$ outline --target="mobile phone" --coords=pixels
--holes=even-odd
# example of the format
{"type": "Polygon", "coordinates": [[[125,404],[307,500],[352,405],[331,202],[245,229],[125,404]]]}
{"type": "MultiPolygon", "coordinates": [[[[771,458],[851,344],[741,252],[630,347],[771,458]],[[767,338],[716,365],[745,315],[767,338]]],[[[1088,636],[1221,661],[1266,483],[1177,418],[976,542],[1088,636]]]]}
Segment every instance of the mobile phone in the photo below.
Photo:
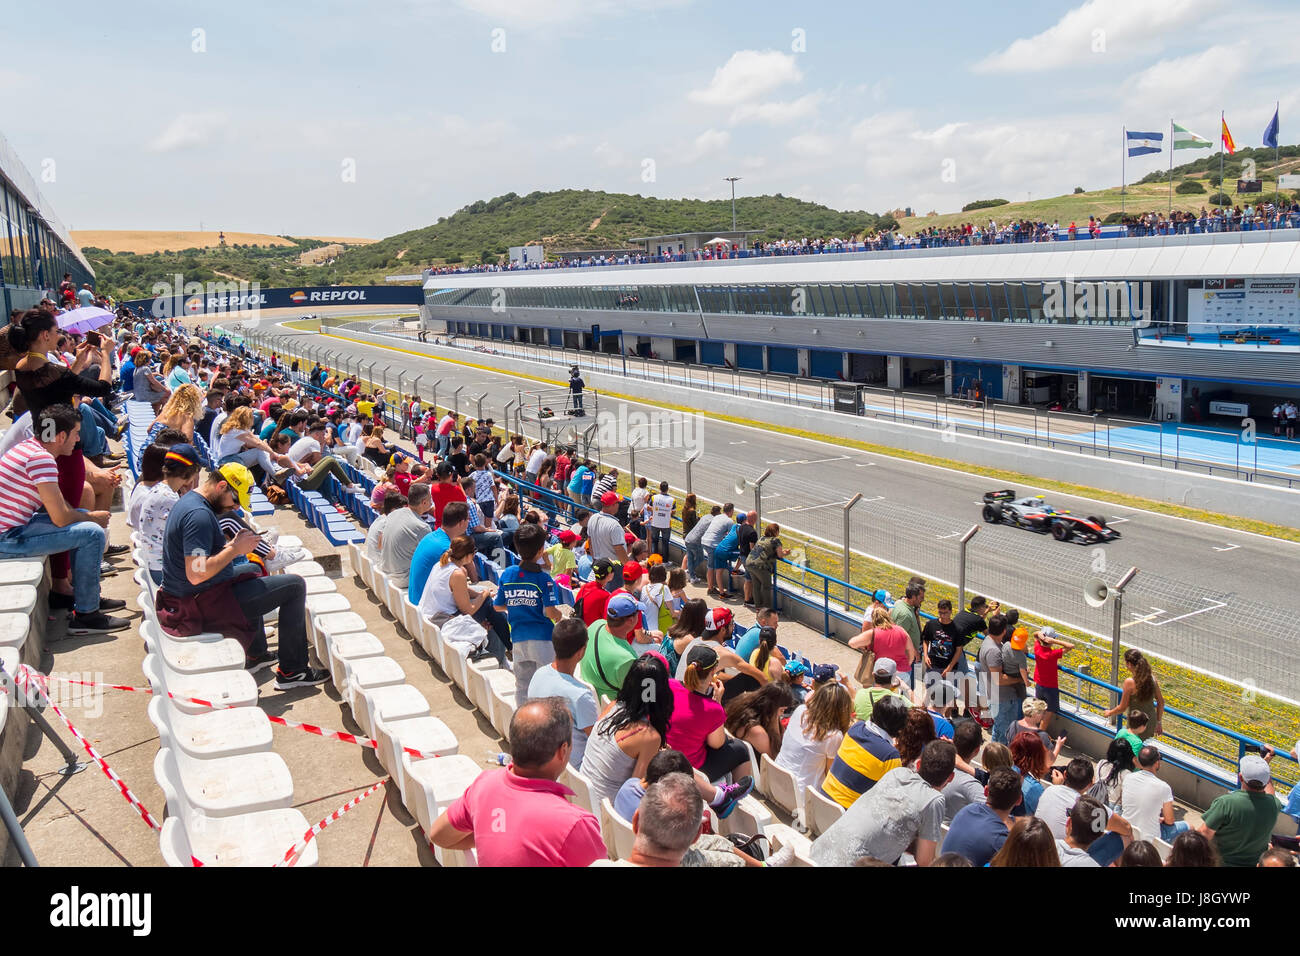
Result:
{"type": "Polygon", "coordinates": [[[101,338],[98,332],[91,330],[86,333],[85,339],[88,344],[97,347],[101,345],[101,338]]]}

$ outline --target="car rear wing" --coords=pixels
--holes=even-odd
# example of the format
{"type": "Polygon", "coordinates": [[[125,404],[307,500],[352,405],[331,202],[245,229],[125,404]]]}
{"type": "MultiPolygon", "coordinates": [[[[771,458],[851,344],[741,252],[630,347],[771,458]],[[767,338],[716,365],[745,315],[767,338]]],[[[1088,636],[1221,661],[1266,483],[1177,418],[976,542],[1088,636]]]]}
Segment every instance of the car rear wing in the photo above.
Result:
{"type": "Polygon", "coordinates": [[[1014,490],[1010,489],[1004,489],[985,493],[984,492],[983,499],[984,503],[989,503],[1014,500],[1016,496],[1014,490]]]}

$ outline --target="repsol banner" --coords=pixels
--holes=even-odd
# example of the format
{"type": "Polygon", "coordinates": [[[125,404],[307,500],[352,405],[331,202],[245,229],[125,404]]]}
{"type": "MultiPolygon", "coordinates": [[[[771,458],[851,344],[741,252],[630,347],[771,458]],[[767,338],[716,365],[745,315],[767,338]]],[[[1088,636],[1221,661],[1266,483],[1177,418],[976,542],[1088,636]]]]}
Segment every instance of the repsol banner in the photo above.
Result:
{"type": "Polygon", "coordinates": [[[301,309],[308,313],[315,307],[346,305],[419,307],[425,300],[420,286],[358,286],[262,288],[256,283],[237,282],[177,283],[160,283],[154,286],[154,297],[127,301],[124,305],[157,318],[171,318],[215,314],[255,312],[264,309],[301,309]]]}

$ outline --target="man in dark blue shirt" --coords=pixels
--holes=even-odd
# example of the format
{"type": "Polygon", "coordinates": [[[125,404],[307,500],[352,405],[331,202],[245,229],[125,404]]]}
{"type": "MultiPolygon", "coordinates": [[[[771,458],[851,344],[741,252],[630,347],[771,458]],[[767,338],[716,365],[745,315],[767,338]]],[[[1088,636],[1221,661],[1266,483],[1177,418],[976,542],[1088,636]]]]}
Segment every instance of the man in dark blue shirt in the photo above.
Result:
{"type": "Polygon", "coordinates": [[[956,853],[967,859],[974,867],[983,867],[998,853],[1007,837],[1012,820],[1011,811],[1022,801],[1022,783],[1019,773],[1011,767],[1000,767],[991,772],[986,790],[987,804],[972,803],[961,808],[952,818],[948,834],[943,843],[944,853],[956,853]]]}
{"type": "MultiPolygon", "coordinates": [[[[250,553],[261,541],[260,536],[250,531],[241,532],[227,544],[217,516],[238,506],[248,511],[252,475],[244,465],[232,463],[209,473],[203,485],[181,497],[169,514],[164,534],[162,591],[180,598],[192,597],[236,578],[235,560],[250,553]]],[[[279,662],[275,685],[280,690],[323,683],[329,678],[329,672],[309,667],[305,625],[305,583],[299,575],[279,574],[268,577],[252,577],[230,584],[231,595],[257,633],[246,651],[246,667],[255,671],[274,662],[277,656],[268,650],[262,618],[270,610],[279,608],[279,662]]]]}

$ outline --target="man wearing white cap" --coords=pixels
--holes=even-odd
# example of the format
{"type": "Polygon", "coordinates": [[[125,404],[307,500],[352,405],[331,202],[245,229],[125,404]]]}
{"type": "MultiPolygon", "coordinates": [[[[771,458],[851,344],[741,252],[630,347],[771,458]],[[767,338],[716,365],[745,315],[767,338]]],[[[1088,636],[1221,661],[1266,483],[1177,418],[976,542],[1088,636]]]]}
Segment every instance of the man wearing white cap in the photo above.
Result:
{"type": "Polygon", "coordinates": [[[1248,754],[1242,757],[1239,768],[1240,789],[1220,796],[1214,800],[1203,816],[1198,831],[1213,843],[1225,867],[1255,867],[1261,856],[1268,848],[1279,811],[1271,782],[1269,762],[1274,754],[1272,748],[1265,746],[1264,755],[1248,754]]]}

